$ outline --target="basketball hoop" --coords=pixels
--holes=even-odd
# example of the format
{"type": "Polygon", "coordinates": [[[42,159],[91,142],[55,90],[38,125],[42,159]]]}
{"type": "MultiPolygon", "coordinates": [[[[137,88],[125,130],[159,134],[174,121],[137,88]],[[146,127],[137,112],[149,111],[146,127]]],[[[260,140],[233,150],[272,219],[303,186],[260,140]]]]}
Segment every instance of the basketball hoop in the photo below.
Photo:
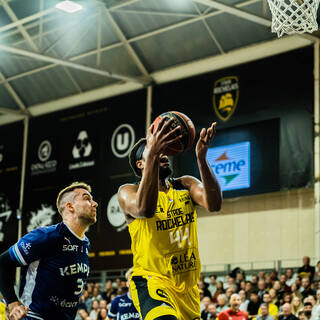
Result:
{"type": "Polygon", "coordinates": [[[318,30],[317,17],[317,12],[319,4],[319,0],[268,0],[269,5],[272,15],[272,23],[271,30],[279,35],[277,36],[280,37],[284,34],[304,33],[307,32],[311,33],[314,31],[318,30]]]}

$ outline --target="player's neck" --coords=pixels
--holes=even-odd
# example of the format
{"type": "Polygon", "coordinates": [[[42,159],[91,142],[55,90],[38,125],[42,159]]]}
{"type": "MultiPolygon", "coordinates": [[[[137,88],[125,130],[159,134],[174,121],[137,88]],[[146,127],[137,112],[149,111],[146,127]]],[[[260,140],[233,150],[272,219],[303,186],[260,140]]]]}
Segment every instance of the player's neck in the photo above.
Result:
{"type": "Polygon", "coordinates": [[[159,179],[159,183],[158,185],[159,191],[166,192],[169,190],[169,186],[166,180],[167,179],[159,179]]]}
{"type": "Polygon", "coordinates": [[[80,224],[79,221],[74,221],[67,219],[65,219],[64,222],[75,235],[81,239],[84,239],[85,235],[85,233],[87,230],[88,226],[84,225],[86,226],[80,224]]]}

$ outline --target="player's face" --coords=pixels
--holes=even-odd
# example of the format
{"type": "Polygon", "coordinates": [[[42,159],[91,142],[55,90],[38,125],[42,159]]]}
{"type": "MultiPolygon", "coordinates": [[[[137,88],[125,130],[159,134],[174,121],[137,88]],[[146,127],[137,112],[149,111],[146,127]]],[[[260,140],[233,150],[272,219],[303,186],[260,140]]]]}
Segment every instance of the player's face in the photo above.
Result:
{"type": "Polygon", "coordinates": [[[73,190],[75,191],[77,195],[74,199],[74,205],[75,211],[79,219],[79,220],[83,220],[84,224],[90,225],[95,223],[96,221],[96,211],[98,204],[93,199],[91,195],[87,190],[78,188],[80,189],[78,189],[73,190]]]}
{"type": "Polygon", "coordinates": [[[172,171],[170,167],[170,164],[169,159],[167,155],[161,154],[160,157],[159,175],[160,180],[161,179],[164,179],[171,175],[172,171]]]}
{"type": "Polygon", "coordinates": [[[230,304],[233,309],[239,309],[240,305],[241,305],[241,301],[240,296],[233,296],[231,299],[230,304]]]}

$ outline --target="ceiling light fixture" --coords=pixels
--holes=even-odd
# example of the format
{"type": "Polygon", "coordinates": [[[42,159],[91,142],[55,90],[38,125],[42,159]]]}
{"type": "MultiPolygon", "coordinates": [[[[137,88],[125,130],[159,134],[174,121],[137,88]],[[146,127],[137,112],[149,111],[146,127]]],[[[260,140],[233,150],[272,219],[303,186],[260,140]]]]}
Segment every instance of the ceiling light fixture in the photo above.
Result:
{"type": "Polygon", "coordinates": [[[56,8],[69,13],[74,13],[78,11],[82,10],[83,7],[80,5],[72,1],[62,1],[56,5],[56,8]]]}

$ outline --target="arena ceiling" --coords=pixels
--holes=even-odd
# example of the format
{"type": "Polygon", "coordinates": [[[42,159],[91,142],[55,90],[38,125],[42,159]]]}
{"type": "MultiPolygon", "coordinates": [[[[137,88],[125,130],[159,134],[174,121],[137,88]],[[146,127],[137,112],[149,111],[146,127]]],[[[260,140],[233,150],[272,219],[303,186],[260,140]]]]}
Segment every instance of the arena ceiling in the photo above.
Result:
{"type": "Polygon", "coordinates": [[[319,39],[317,34],[287,36],[279,39],[271,31],[271,17],[266,0],[95,0],[75,1],[83,6],[83,10],[73,14],[63,12],[55,7],[59,1],[49,0],[0,0],[0,125],[19,120],[27,116],[35,116],[136,90],[151,85],[155,85],[239,64],[310,45],[319,39]]]}

